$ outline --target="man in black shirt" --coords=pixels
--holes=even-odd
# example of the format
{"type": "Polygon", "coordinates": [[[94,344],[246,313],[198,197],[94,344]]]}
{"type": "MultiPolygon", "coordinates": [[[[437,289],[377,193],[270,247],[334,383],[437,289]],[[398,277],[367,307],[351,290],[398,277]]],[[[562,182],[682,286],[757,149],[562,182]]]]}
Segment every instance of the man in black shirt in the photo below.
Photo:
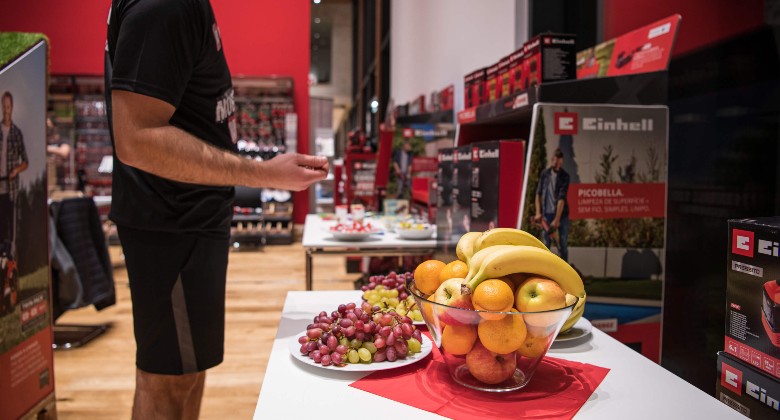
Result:
{"type": "Polygon", "coordinates": [[[328,164],[325,158],[287,153],[262,163],[237,156],[233,90],[218,27],[208,0],[114,0],[109,17],[107,46],[110,80],[110,111],[115,157],[111,219],[117,224],[130,279],[137,353],[136,389],[133,418],[197,418],[206,370],[220,363],[223,357],[225,288],[229,232],[232,214],[233,186],[270,187],[299,191],[328,175],[328,164]]]}

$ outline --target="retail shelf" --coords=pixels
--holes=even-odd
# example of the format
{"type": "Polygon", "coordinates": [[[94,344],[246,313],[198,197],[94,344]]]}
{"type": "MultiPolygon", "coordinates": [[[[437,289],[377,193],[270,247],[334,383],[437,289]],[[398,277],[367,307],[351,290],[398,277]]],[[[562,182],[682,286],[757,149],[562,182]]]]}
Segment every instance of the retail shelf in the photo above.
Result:
{"type": "Polygon", "coordinates": [[[263,103],[292,103],[293,101],[292,97],[275,96],[267,96],[253,97],[239,96],[234,98],[235,102],[252,103],[260,104],[263,103]]]}
{"type": "Polygon", "coordinates": [[[438,111],[414,115],[400,116],[396,118],[396,124],[400,125],[415,124],[426,124],[449,123],[454,123],[454,110],[447,110],[445,111],[438,111]]]}
{"type": "Polygon", "coordinates": [[[534,105],[539,102],[580,104],[587,103],[601,103],[635,105],[652,105],[667,103],[668,80],[666,71],[632,75],[545,83],[486,104],[462,110],[457,115],[458,125],[457,145],[460,146],[480,141],[506,139],[527,138],[530,128],[534,105]]]}
{"type": "Polygon", "coordinates": [[[49,100],[54,101],[72,102],[74,97],[73,94],[65,93],[55,93],[49,95],[49,100]]]}
{"type": "Polygon", "coordinates": [[[103,115],[103,116],[81,115],[76,117],[76,120],[80,122],[107,122],[107,116],[103,115]]]}
{"type": "Polygon", "coordinates": [[[292,220],[292,214],[286,214],[282,215],[266,215],[263,217],[264,221],[269,222],[288,222],[292,220]]]}

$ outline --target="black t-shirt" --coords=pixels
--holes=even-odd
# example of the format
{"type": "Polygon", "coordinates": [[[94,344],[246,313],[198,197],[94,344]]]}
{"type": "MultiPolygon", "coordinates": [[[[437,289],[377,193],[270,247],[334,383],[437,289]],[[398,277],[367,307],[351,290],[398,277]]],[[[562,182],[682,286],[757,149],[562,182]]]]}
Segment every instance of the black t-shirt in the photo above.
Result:
{"type": "MultiPolygon", "coordinates": [[[[169,123],[221,149],[235,151],[235,107],[230,73],[224,56],[219,32],[209,0],[114,0],[109,18],[107,44],[108,60],[112,66],[110,89],[130,91],[163,100],[177,108],[169,123]]],[[[124,164],[114,154],[113,194],[110,218],[119,225],[139,229],[204,234],[217,237],[227,237],[232,213],[233,188],[189,184],[165,179],[124,164]]]]}

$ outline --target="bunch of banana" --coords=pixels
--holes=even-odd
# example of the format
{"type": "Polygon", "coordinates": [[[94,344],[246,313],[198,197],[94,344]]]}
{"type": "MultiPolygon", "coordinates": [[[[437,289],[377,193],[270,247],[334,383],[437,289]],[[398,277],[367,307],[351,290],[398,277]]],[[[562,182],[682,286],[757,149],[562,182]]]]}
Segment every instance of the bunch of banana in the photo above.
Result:
{"type": "Polygon", "coordinates": [[[503,277],[515,273],[530,273],[555,280],[568,295],[579,298],[577,304],[561,330],[564,331],[570,329],[582,315],[586,298],[583,282],[579,275],[569,264],[553,253],[540,241],[532,235],[522,230],[506,228],[496,228],[483,233],[471,232],[462,236],[456,248],[459,258],[468,264],[469,272],[462,286],[462,294],[469,295],[483,280],[503,277]]]}

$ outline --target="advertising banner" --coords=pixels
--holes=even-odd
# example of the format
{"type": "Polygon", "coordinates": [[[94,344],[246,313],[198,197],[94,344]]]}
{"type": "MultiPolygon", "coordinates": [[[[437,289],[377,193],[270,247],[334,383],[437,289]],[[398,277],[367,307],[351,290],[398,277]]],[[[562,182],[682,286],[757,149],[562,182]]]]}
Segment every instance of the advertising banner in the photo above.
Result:
{"type": "Polygon", "coordinates": [[[666,70],[670,60],[678,26],[682,17],[676,14],[632,31],[577,53],[577,79],[614,76],[661,71],[666,70]]]}
{"type": "Polygon", "coordinates": [[[47,50],[45,42],[40,42],[0,70],[0,93],[2,100],[2,119],[0,123],[0,405],[0,419],[16,419],[27,413],[54,391],[48,256],[48,216],[46,176],[46,92],[47,50]]]}
{"type": "Polygon", "coordinates": [[[572,105],[542,103],[535,105],[528,152],[523,204],[519,224],[522,228],[538,236],[554,252],[570,263],[582,275],[588,295],[585,317],[620,340],[639,340],[638,349],[651,359],[658,361],[659,352],[664,263],[667,164],[668,111],[665,106],[572,105]]]}

